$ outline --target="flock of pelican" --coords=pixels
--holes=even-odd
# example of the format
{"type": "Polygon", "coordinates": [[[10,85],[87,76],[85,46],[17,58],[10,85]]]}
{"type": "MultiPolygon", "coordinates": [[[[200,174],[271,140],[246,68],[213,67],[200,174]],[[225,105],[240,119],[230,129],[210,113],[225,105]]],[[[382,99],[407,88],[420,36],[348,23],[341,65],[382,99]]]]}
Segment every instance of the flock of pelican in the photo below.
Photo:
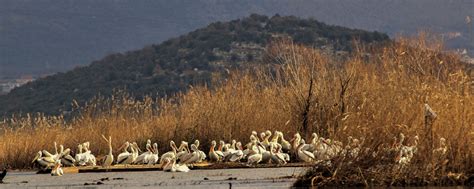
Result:
{"type": "MultiPolygon", "coordinates": [[[[319,137],[316,133],[313,133],[309,144],[304,140],[299,133],[294,134],[293,138],[289,141],[285,140],[283,133],[279,131],[272,132],[268,130],[259,134],[255,131],[252,131],[249,142],[244,145],[240,142],[232,139],[229,144],[220,139],[219,144],[213,139],[207,154],[199,149],[200,145],[200,141],[196,140],[190,145],[185,141],[181,141],[179,148],[174,141],[170,141],[169,145],[172,150],[163,154],[159,158],[158,146],[156,142],[152,144],[151,140],[147,140],[145,147],[146,151],[142,151],[136,142],[125,142],[118,150],[122,152],[117,155],[115,160],[112,151],[112,144],[111,137],[101,136],[108,143],[108,154],[104,156],[102,163],[102,167],[108,167],[114,164],[121,164],[126,166],[131,164],[154,165],[159,163],[164,171],[179,172],[188,172],[193,164],[208,160],[211,162],[242,162],[249,166],[254,166],[258,164],[265,164],[270,163],[282,165],[290,161],[290,156],[294,161],[311,163],[325,161],[330,162],[330,160],[337,156],[343,156],[357,158],[362,149],[363,139],[360,140],[349,136],[345,146],[339,141],[319,137]]],[[[55,150],[54,154],[44,150],[37,152],[33,162],[37,164],[41,169],[51,169],[51,175],[60,177],[63,173],[61,166],[97,166],[96,157],[90,152],[90,142],[85,142],[78,145],[78,150],[73,158],[70,148],[64,149],[63,145],[59,145],[59,153],[56,142],[54,144],[55,150]]],[[[412,146],[404,145],[405,136],[400,133],[400,140],[395,142],[390,149],[396,151],[397,155],[395,162],[403,166],[409,164],[417,150],[418,136],[414,137],[415,142],[412,146]]],[[[441,147],[433,151],[432,153],[445,154],[447,150],[444,137],[440,139],[441,147]]],[[[373,156],[377,155],[374,151],[373,156]]]]}

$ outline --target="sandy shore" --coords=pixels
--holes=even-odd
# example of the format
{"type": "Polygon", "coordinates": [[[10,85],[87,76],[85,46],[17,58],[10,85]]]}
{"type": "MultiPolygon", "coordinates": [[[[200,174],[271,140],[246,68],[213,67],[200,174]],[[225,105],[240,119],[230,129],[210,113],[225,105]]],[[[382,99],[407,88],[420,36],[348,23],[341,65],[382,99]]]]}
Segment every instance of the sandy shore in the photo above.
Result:
{"type": "Polygon", "coordinates": [[[74,174],[66,174],[60,177],[54,177],[47,174],[35,174],[35,172],[9,172],[4,180],[5,184],[1,184],[0,188],[125,188],[157,187],[164,188],[204,188],[208,189],[213,188],[252,188],[259,187],[282,188],[288,188],[296,180],[296,176],[303,174],[306,168],[294,167],[285,167],[283,168],[256,168],[234,169],[198,170],[192,170],[188,173],[175,173],[159,171],[133,172],[84,173],[74,174]]]}

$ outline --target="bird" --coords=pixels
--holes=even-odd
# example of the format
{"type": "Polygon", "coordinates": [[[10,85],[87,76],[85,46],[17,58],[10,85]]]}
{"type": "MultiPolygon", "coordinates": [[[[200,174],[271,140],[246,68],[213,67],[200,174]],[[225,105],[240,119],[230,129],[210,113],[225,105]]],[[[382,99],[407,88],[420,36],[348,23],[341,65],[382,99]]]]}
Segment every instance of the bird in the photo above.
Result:
{"type": "Polygon", "coordinates": [[[38,165],[39,165],[40,169],[45,170],[54,166],[55,160],[50,156],[45,156],[43,157],[42,151],[38,151],[32,162],[38,165]]]}
{"type": "Polygon", "coordinates": [[[60,145],[60,156],[61,164],[67,166],[73,166],[75,163],[75,159],[70,155],[70,151],[72,151],[68,148],[67,147],[64,151],[64,146],[62,145],[60,145]]]}
{"type": "Polygon", "coordinates": [[[138,156],[133,163],[136,164],[144,164],[145,159],[148,155],[152,155],[153,154],[152,150],[152,146],[151,141],[152,140],[148,139],[146,145],[146,149],[147,151],[139,155],[138,156]]]}
{"type": "Polygon", "coordinates": [[[310,152],[303,149],[304,146],[306,145],[304,139],[301,139],[300,142],[300,144],[297,149],[297,156],[299,160],[306,162],[311,162],[315,160],[315,158],[314,154],[310,152]]]}
{"type": "Polygon", "coordinates": [[[279,139],[282,146],[282,149],[283,151],[288,153],[289,151],[290,153],[291,147],[290,141],[289,143],[287,140],[286,141],[282,132],[278,131],[279,139]]]}
{"type": "Polygon", "coordinates": [[[102,138],[108,143],[109,150],[109,152],[105,157],[105,158],[104,162],[102,166],[104,167],[108,167],[111,166],[114,160],[113,151],[112,146],[111,137],[110,135],[108,139],[103,135],[102,134],[102,138]]]}
{"type": "Polygon", "coordinates": [[[157,163],[159,159],[159,156],[158,147],[157,143],[154,143],[151,150],[152,153],[147,155],[144,160],[144,163],[148,165],[153,165],[157,163]]]}
{"type": "Polygon", "coordinates": [[[52,170],[51,171],[51,175],[54,176],[62,176],[64,173],[61,167],[61,165],[60,160],[56,160],[55,164],[52,170]]]}
{"type": "Polygon", "coordinates": [[[242,145],[241,142],[237,142],[236,145],[236,149],[231,151],[231,152],[228,159],[229,162],[238,162],[243,158],[244,154],[242,149],[242,145]]]}
{"type": "Polygon", "coordinates": [[[270,145],[270,149],[269,151],[271,155],[271,162],[275,164],[285,164],[287,163],[285,157],[282,153],[279,152],[279,148],[281,149],[281,144],[278,148],[278,145],[274,144],[272,144],[270,145]]]}
{"type": "Polygon", "coordinates": [[[131,153],[127,151],[130,146],[130,144],[127,140],[119,149],[123,149],[124,151],[117,156],[117,160],[116,164],[129,164],[131,161],[131,153]]]}
{"type": "Polygon", "coordinates": [[[176,157],[177,152],[177,148],[174,141],[172,139],[170,142],[171,151],[165,153],[161,156],[160,160],[160,164],[163,164],[163,162],[165,159],[166,158],[175,159],[176,157]]]}
{"type": "Polygon", "coordinates": [[[247,161],[247,165],[250,166],[252,165],[255,166],[262,161],[262,155],[261,148],[257,147],[257,143],[260,143],[255,141],[252,146],[251,149],[251,151],[253,151],[252,155],[248,156],[247,161]]]}
{"type": "Polygon", "coordinates": [[[212,142],[211,140],[211,146],[209,150],[209,153],[208,153],[210,161],[213,162],[218,162],[222,160],[221,156],[219,155],[218,154],[215,150],[216,142],[214,139],[212,142]]]}
{"type": "Polygon", "coordinates": [[[198,151],[200,154],[201,159],[197,161],[200,162],[201,162],[205,160],[206,158],[206,153],[205,155],[204,151],[199,150],[200,142],[199,140],[195,140],[194,145],[195,143],[195,145],[198,150],[198,151]]]}
{"type": "Polygon", "coordinates": [[[188,172],[191,170],[184,164],[176,164],[176,159],[174,158],[166,157],[162,159],[164,160],[163,161],[162,166],[163,171],[178,172],[188,172]]]}
{"type": "Polygon", "coordinates": [[[181,161],[183,164],[187,164],[187,165],[195,163],[201,160],[201,154],[197,148],[195,144],[191,144],[191,148],[192,152],[187,154],[183,155],[181,161]]]}

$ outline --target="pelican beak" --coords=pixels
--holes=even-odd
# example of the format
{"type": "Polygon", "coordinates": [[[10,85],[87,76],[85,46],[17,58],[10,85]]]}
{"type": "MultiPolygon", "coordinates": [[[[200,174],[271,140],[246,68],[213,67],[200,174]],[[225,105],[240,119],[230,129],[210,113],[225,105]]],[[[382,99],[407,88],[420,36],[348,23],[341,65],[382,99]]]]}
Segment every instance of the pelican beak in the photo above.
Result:
{"type": "Polygon", "coordinates": [[[138,149],[139,152],[143,152],[142,151],[138,146],[136,143],[135,145],[134,145],[136,149],[138,149]]]}
{"type": "Polygon", "coordinates": [[[31,163],[33,163],[39,159],[40,158],[40,154],[38,152],[35,157],[31,163]]]}

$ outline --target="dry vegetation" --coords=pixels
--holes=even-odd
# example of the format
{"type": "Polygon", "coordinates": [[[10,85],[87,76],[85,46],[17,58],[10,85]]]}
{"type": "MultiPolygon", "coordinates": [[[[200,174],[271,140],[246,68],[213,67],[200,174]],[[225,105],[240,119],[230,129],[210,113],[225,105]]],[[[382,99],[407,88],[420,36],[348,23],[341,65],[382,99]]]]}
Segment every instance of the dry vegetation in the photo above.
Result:
{"type": "Polygon", "coordinates": [[[420,136],[421,142],[410,167],[404,170],[394,169],[394,162],[370,157],[371,151],[362,154],[349,165],[349,160],[335,159],[333,167],[322,170],[318,167],[303,178],[304,185],[311,181],[326,185],[347,183],[380,184],[438,184],[449,174],[461,173],[460,180],[474,172],[474,135],[474,103],[472,79],[456,55],[441,54],[441,46],[429,44],[423,39],[400,39],[397,43],[374,49],[360,47],[358,51],[343,60],[331,58],[318,50],[285,42],[271,44],[263,61],[273,63],[252,72],[235,72],[225,81],[216,81],[214,89],[203,86],[195,86],[185,93],[166,99],[149,99],[137,100],[123,92],[117,92],[113,98],[98,97],[83,107],[77,107],[81,114],[67,123],[63,117],[47,117],[39,114],[13,118],[1,122],[0,161],[3,165],[15,168],[28,168],[35,152],[42,149],[52,150],[53,140],[73,149],[79,142],[90,141],[94,154],[106,154],[107,147],[100,135],[111,135],[115,150],[126,141],[136,141],[141,144],[149,138],[160,143],[161,152],[168,150],[168,140],[189,140],[200,139],[207,148],[210,140],[217,139],[247,141],[251,130],[280,130],[287,134],[286,139],[297,131],[307,136],[312,132],[347,143],[346,136],[365,137],[364,147],[378,150],[393,143],[392,138],[404,132],[410,142],[415,135],[420,136]],[[432,150],[438,146],[440,136],[448,140],[447,162],[439,163],[430,155],[432,150]],[[430,131],[425,128],[424,103],[429,104],[438,115],[430,131]],[[433,140],[428,140],[427,132],[433,132],[433,140]]]}

